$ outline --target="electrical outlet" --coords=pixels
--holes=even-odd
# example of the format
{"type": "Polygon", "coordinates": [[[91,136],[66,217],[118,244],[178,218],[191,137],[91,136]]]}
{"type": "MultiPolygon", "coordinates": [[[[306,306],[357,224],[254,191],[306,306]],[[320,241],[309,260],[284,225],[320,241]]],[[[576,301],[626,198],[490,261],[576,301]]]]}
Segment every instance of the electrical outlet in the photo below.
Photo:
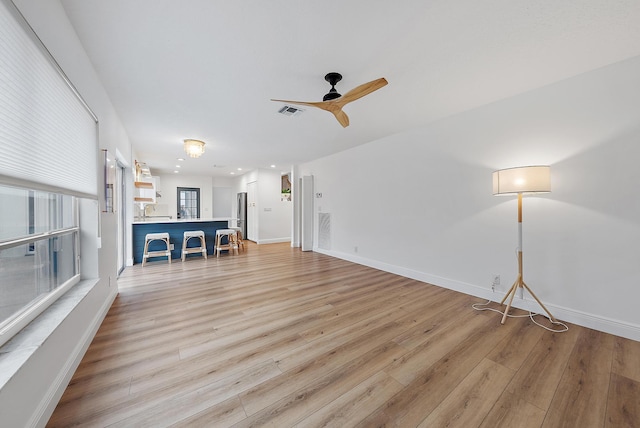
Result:
{"type": "Polygon", "coordinates": [[[358,246],[354,246],[354,252],[357,253],[358,251],[358,246]]]}
{"type": "Polygon", "coordinates": [[[493,279],[491,287],[493,292],[495,292],[498,287],[500,286],[500,275],[498,274],[494,274],[493,277],[493,279]]]}

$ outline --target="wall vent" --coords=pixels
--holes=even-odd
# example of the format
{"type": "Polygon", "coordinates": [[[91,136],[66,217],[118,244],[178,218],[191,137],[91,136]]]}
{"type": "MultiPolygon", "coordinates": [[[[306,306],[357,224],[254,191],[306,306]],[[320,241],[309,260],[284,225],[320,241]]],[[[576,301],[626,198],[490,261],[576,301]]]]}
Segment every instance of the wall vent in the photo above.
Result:
{"type": "Polygon", "coordinates": [[[318,248],[326,250],[331,250],[331,213],[318,213],[318,220],[319,224],[318,229],[318,248]]]}
{"type": "Polygon", "coordinates": [[[278,113],[288,116],[297,116],[301,114],[305,110],[299,109],[299,108],[287,105],[284,105],[283,107],[278,110],[278,113]]]}

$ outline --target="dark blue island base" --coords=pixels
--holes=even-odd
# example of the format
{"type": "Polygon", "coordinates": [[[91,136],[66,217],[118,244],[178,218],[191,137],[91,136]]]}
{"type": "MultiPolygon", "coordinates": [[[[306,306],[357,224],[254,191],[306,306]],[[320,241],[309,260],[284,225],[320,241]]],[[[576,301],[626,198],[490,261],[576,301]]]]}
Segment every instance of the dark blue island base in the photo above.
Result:
{"type": "MultiPolygon", "coordinates": [[[[200,230],[204,231],[208,257],[214,254],[214,248],[216,232],[219,229],[228,229],[228,219],[224,219],[200,220],[179,220],[160,222],[156,221],[148,222],[134,222],[132,225],[132,239],[134,264],[141,263],[144,249],[145,239],[145,235],[149,233],[169,233],[170,237],[170,243],[174,245],[171,253],[172,259],[181,259],[181,254],[184,232],[189,231],[200,230]]],[[[165,247],[161,241],[152,241],[149,247],[149,251],[155,251],[164,249],[165,247]]],[[[199,246],[199,240],[191,238],[188,244],[189,247],[199,246]]],[[[166,260],[166,257],[151,257],[148,261],[166,260]]],[[[202,257],[201,255],[195,254],[191,254],[186,257],[202,257]]]]}

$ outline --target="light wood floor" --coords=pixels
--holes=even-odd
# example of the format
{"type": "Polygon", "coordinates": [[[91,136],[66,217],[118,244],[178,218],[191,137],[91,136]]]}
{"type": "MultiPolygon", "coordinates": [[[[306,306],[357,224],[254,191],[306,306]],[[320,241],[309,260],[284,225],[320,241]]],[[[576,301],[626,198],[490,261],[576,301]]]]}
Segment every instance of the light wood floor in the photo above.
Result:
{"type": "Polygon", "coordinates": [[[285,244],[251,245],[244,254],[170,264],[158,262],[126,269],[118,283],[120,292],[47,426],[158,427],[170,426],[382,427],[640,427],[640,343],[572,325],[567,333],[546,332],[526,318],[512,318],[500,326],[500,314],[475,311],[469,306],[480,299],[315,253],[304,253],[285,244]]]}

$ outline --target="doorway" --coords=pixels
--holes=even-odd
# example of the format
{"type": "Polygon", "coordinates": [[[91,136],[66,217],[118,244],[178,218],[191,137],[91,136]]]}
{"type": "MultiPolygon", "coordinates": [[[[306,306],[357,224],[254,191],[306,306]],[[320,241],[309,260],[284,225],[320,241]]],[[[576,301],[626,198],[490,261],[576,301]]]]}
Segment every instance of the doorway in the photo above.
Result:
{"type": "Polygon", "coordinates": [[[126,169],[124,165],[119,162],[116,162],[116,179],[115,188],[120,190],[115,192],[116,194],[116,200],[114,201],[117,218],[117,251],[118,255],[117,257],[118,275],[120,275],[124,269],[126,264],[126,247],[125,243],[127,242],[126,235],[126,206],[124,201],[126,201],[126,169]]]}
{"type": "Polygon", "coordinates": [[[302,251],[313,251],[313,232],[314,204],[313,195],[314,189],[313,176],[304,176],[300,178],[301,190],[301,247],[302,251]]]}
{"type": "Polygon", "coordinates": [[[257,195],[257,182],[254,181],[247,184],[247,239],[257,242],[259,238],[258,233],[258,218],[257,195]]]}

